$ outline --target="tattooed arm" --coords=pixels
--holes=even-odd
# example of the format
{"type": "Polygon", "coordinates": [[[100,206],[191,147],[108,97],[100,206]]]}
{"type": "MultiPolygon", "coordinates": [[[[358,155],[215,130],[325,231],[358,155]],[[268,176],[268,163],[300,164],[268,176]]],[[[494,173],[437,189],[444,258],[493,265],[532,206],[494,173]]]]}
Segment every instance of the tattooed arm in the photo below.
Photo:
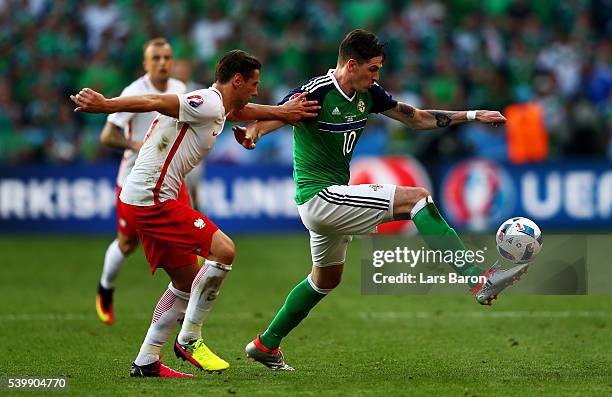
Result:
{"type": "MultiPolygon", "coordinates": [[[[423,130],[447,127],[453,125],[468,121],[467,116],[468,111],[423,110],[418,109],[405,103],[399,102],[395,108],[386,111],[382,113],[391,118],[398,120],[410,128],[418,130],[423,130]]],[[[502,114],[496,111],[483,110],[475,111],[475,120],[496,126],[505,123],[506,119],[502,114]]]]}

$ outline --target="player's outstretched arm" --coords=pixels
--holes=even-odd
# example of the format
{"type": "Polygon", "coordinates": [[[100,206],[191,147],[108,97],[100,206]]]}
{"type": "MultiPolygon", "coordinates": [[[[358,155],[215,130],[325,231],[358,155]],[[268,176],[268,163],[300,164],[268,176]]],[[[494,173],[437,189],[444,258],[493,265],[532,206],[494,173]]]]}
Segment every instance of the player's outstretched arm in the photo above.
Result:
{"type": "Polygon", "coordinates": [[[174,94],[168,94],[133,96],[126,96],[107,99],[101,94],[89,88],[84,88],[76,95],[71,95],[70,98],[77,106],[74,111],[77,112],[100,113],[111,113],[122,112],[139,113],[155,111],[174,118],[178,118],[179,112],[179,103],[178,96],[174,94]]]}
{"type": "Polygon", "coordinates": [[[418,130],[423,130],[447,127],[453,125],[473,120],[496,126],[503,125],[506,121],[505,117],[498,111],[483,110],[469,111],[424,110],[417,109],[410,105],[399,102],[395,108],[383,112],[384,115],[397,120],[401,122],[410,128],[418,130]]]}
{"type": "Polygon", "coordinates": [[[121,149],[130,149],[134,151],[139,151],[143,143],[127,139],[121,131],[120,127],[110,122],[107,122],[104,127],[100,135],[100,142],[105,145],[108,146],[121,149]]]}
{"type": "Polygon", "coordinates": [[[228,115],[228,121],[267,120],[277,120],[285,123],[294,125],[303,118],[317,117],[317,110],[321,109],[316,100],[306,101],[307,92],[305,92],[280,106],[262,105],[249,103],[244,108],[235,110],[228,115]]]}
{"type": "Polygon", "coordinates": [[[258,121],[251,124],[246,127],[236,125],[232,127],[236,141],[249,150],[255,149],[257,141],[263,136],[285,125],[284,122],[276,120],[271,120],[267,121],[258,121]]]}

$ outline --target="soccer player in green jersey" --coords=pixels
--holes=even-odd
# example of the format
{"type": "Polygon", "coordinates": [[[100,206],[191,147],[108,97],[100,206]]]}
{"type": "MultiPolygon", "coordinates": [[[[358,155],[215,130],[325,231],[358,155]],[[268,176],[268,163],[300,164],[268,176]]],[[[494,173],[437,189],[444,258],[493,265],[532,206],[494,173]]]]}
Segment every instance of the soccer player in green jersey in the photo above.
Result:
{"type": "MultiPolygon", "coordinates": [[[[246,347],[247,355],[274,370],[293,370],[285,362],[279,347],[282,339],[305,318],[313,307],[340,283],[347,247],[352,235],[372,233],[379,224],[394,220],[411,219],[432,249],[460,251],[466,249],[458,236],[440,214],[427,190],[420,187],[405,187],[386,184],[366,185],[348,185],[350,177],[349,166],[353,151],[365,127],[369,114],[380,113],[399,121],[412,129],[423,130],[445,127],[472,120],[495,125],[504,124],[505,118],[500,112],[484,110],[468,111],[420,110],[394,99],[377,82],[384,59],[383,47],[374,34],[363,30],[356,30],[347,34],[340,46],[337,66],[325,75],[311,79],[305,84],[293,90],[283,99],[283,103],[307,91],[309,100],[317,100],[321,107],[317,117],[302,120],[294,129],[294,178],[296,186],[296,201],[301,219],[309,231],[313,266],[310,274],[289,293],[285,302],[267,329],[246,347]]],[[[458,274],[470,276],[485,276],[486,283],[470,285],[479,303],[490,305],[500,292],[523,274],[527,269],[525,264],[504,271],[494,267],[486,271],[472,264],[461,266],[451,265],[458,274]]],[[[253,149],[258,138],[284,125],[277,121],[259,121],[249,126],[233,128],[236,138],[245,148],[253,149]]]]}

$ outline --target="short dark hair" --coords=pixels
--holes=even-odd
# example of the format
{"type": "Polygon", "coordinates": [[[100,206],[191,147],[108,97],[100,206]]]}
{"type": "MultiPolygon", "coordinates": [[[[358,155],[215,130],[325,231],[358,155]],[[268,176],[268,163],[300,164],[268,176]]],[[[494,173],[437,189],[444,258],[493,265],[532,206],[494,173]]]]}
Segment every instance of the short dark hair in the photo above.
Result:
{"type": "Polygon", "coordinates": [[[240,50],[232,50],[225,54],[219,61],[216,66],[215,75],[215,80],[222,84],[227,82],[235,75],[239,73],[247,80],[254,76],[254,70],[260,70],[262,66],[260,61],[252,55],[240,50]]]}
{"type": "Polygon", "coordinates": [[[356,29],[347,34],[341,43],[339,48],[338,63],[343,66],[350,59],[354,59],[361,64],[377,56],[382,56],[384,61],[385,57],[384,44],[380,44],[376,35],[368,31],[360,29],[356,29]]]}

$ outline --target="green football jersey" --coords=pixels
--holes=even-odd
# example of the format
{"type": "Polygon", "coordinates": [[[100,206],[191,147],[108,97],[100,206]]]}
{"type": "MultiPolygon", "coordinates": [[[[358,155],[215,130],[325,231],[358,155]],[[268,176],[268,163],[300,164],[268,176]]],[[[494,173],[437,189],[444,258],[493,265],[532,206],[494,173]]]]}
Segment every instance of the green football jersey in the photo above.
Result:
{"type": "Polygon", "coordinates": [[[356,92],[350,98],[341,90],[331,70],[326,75],[311,79],[306,84],[292,90],[280,103],[285,102],[305,91],[309,92],[306,99],[317,100],[321,107],[317,117],[301,120],[293,130],[293,147],[294,166],[293,171],[296,188],[295,200],[297,204],[305,203],[323,189],[332,185],[347,185],[350,178],[350,163],[354,149],[363,131],[370,113],[379,113],[395,107],[397,103],[380,85],[375,84],[365,93],[356,92]]]}

